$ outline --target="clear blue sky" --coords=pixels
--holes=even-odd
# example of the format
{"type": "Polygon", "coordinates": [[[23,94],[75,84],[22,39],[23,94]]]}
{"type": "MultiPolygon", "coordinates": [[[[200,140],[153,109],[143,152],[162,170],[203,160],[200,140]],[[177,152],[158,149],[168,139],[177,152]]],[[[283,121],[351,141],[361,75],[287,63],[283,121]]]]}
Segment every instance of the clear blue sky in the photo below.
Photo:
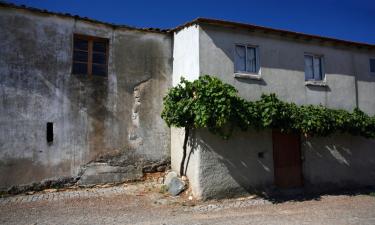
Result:
{"type": "Polygon", "coordinates": [[[183,1],[173,0],[152,0],[148,1],[142,0],[107,0],[103,1],[97,0],[7,0],[10,2],[49,10],[57,12],[66,12],[107,22],[129,25],[139,27],[171,28],[199,17],[206,17],[248,23],[270,27],[284,29],[311,34],[320,35],[342,39],[375,44],[375,0],[278,0],[230,0],[224,1],[218,0],[214,1],[192,0],[183,1]]]}

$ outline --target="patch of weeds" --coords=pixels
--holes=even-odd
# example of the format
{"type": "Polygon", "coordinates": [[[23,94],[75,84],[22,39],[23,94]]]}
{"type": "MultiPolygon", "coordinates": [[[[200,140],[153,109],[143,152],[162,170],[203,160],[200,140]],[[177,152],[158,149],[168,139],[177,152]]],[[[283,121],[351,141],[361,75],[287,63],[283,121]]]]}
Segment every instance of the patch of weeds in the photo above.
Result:
{"type": "Polygon", "coordinates": [[[163,194],[167,192],[168,191],[168,187],[166,185],[162,185],[160,188],[159,193],[163,194]]]}
{"type": "Polygon", "coordinates": [[[369,196],[375,197],[375,192],[371,192],[370,191],[369,196]]]}

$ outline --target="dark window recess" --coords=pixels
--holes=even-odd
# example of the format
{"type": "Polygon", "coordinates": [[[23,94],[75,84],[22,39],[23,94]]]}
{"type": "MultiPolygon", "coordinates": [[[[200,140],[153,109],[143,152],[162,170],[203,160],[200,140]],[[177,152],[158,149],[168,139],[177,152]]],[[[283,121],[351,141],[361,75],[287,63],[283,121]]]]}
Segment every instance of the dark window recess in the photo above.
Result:
{"type": "Polygon", "coordinates": [[[93,64],[92,70],[92,74],[94,75],[105,76],[106,74],[106,69],[105,65],[99,65],[93,64]]]}
{"type": "Polygon", "coordinates": [[[75,50],[74,53],[73,57],[73,61],[86,62],[87,64],[88,58],[88,52],[83,51],[79,51],[75,50]]]}
{"type": "Polygon", "coordinates": [[[375,59],[370,59],[370,72],[371,72],[375,73],[375,59]]]}
{"type": "Polygon", "coordinates": [[[75,35],[74,38],[73,64],[72,73],[77,74],[92,75],[105,76],[107,75],[108,59],[108,54],[107,56],[108,48],[108,40],[106,39],[87,36],[79,35],[75,35]]]}
{"type": "Polygon", "coordinates": [[[52,143],[53,141],[53,135],[54,137],[53,130],[53,123],[51,122],[47,122],[47,128],[46,126],[47,130],[46,138],[48,143],[52,143]]]}
{"type": "Polygon", "coordinates": [[[87,74],[87,63],[80,63],[76,62],[74,63],[73,64],[73,73],[76,74],[87,74]]]}
{"type": "Polygon", "coordinates": [[[81,50],[89,51],[88,50],[88,40],[81,39],[77,37],[75,37],[74,40],[74,49],[81,50]]]}
{"type": "Polygon", "coordinates": [[[98,52],[106,53],[106,43],[102,42],[98,42],[94,41],[93,44],[93,51],[98,52]]]}
{"type": "Polygon", "coordinates": [[[93,53],[93,60],[92,58],[93,63],[96,63],[105,65],[106,63],[106,55],[103,53],[93,53]]]}

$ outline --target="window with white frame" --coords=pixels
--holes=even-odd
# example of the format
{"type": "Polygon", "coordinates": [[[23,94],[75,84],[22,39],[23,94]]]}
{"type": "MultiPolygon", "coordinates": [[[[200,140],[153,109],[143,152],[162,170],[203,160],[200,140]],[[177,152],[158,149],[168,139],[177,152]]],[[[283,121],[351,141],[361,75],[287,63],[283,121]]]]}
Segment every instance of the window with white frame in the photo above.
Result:
{"type": "Polygon", "coordinates": [[[253,46],[245,45],[235,45],[235,73],[258,73],[259,71],[259,62],[258,51],[257,47],[253,46]]]}
{"type": "Polygon", "coordinates": [[[316,81],[320,81],[324,80],[324,72],[323,65],[324,61],[323,60],[323,56],[319,55],[307,54],[304,55],[305,67],[305,80],[307,81],[311,80],[316,81]]]}

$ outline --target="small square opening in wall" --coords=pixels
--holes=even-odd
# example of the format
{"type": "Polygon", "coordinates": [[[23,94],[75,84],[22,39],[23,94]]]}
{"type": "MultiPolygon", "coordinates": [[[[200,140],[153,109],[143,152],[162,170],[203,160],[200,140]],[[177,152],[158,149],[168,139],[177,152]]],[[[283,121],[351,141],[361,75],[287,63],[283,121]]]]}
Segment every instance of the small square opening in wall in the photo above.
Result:
{"type": "Polygon", "coordinates": [[[53,141],[53,135],[54,137],[53,128],[53,122],[47,122],[46,129],[46,137],[47,143],[52,143],[53,141]]]}
{"type": "Polygon", "coordinates": [[[371,73],[375,73],[375,58],[371,58],[370,61],[370,71],[371,73]]]}

